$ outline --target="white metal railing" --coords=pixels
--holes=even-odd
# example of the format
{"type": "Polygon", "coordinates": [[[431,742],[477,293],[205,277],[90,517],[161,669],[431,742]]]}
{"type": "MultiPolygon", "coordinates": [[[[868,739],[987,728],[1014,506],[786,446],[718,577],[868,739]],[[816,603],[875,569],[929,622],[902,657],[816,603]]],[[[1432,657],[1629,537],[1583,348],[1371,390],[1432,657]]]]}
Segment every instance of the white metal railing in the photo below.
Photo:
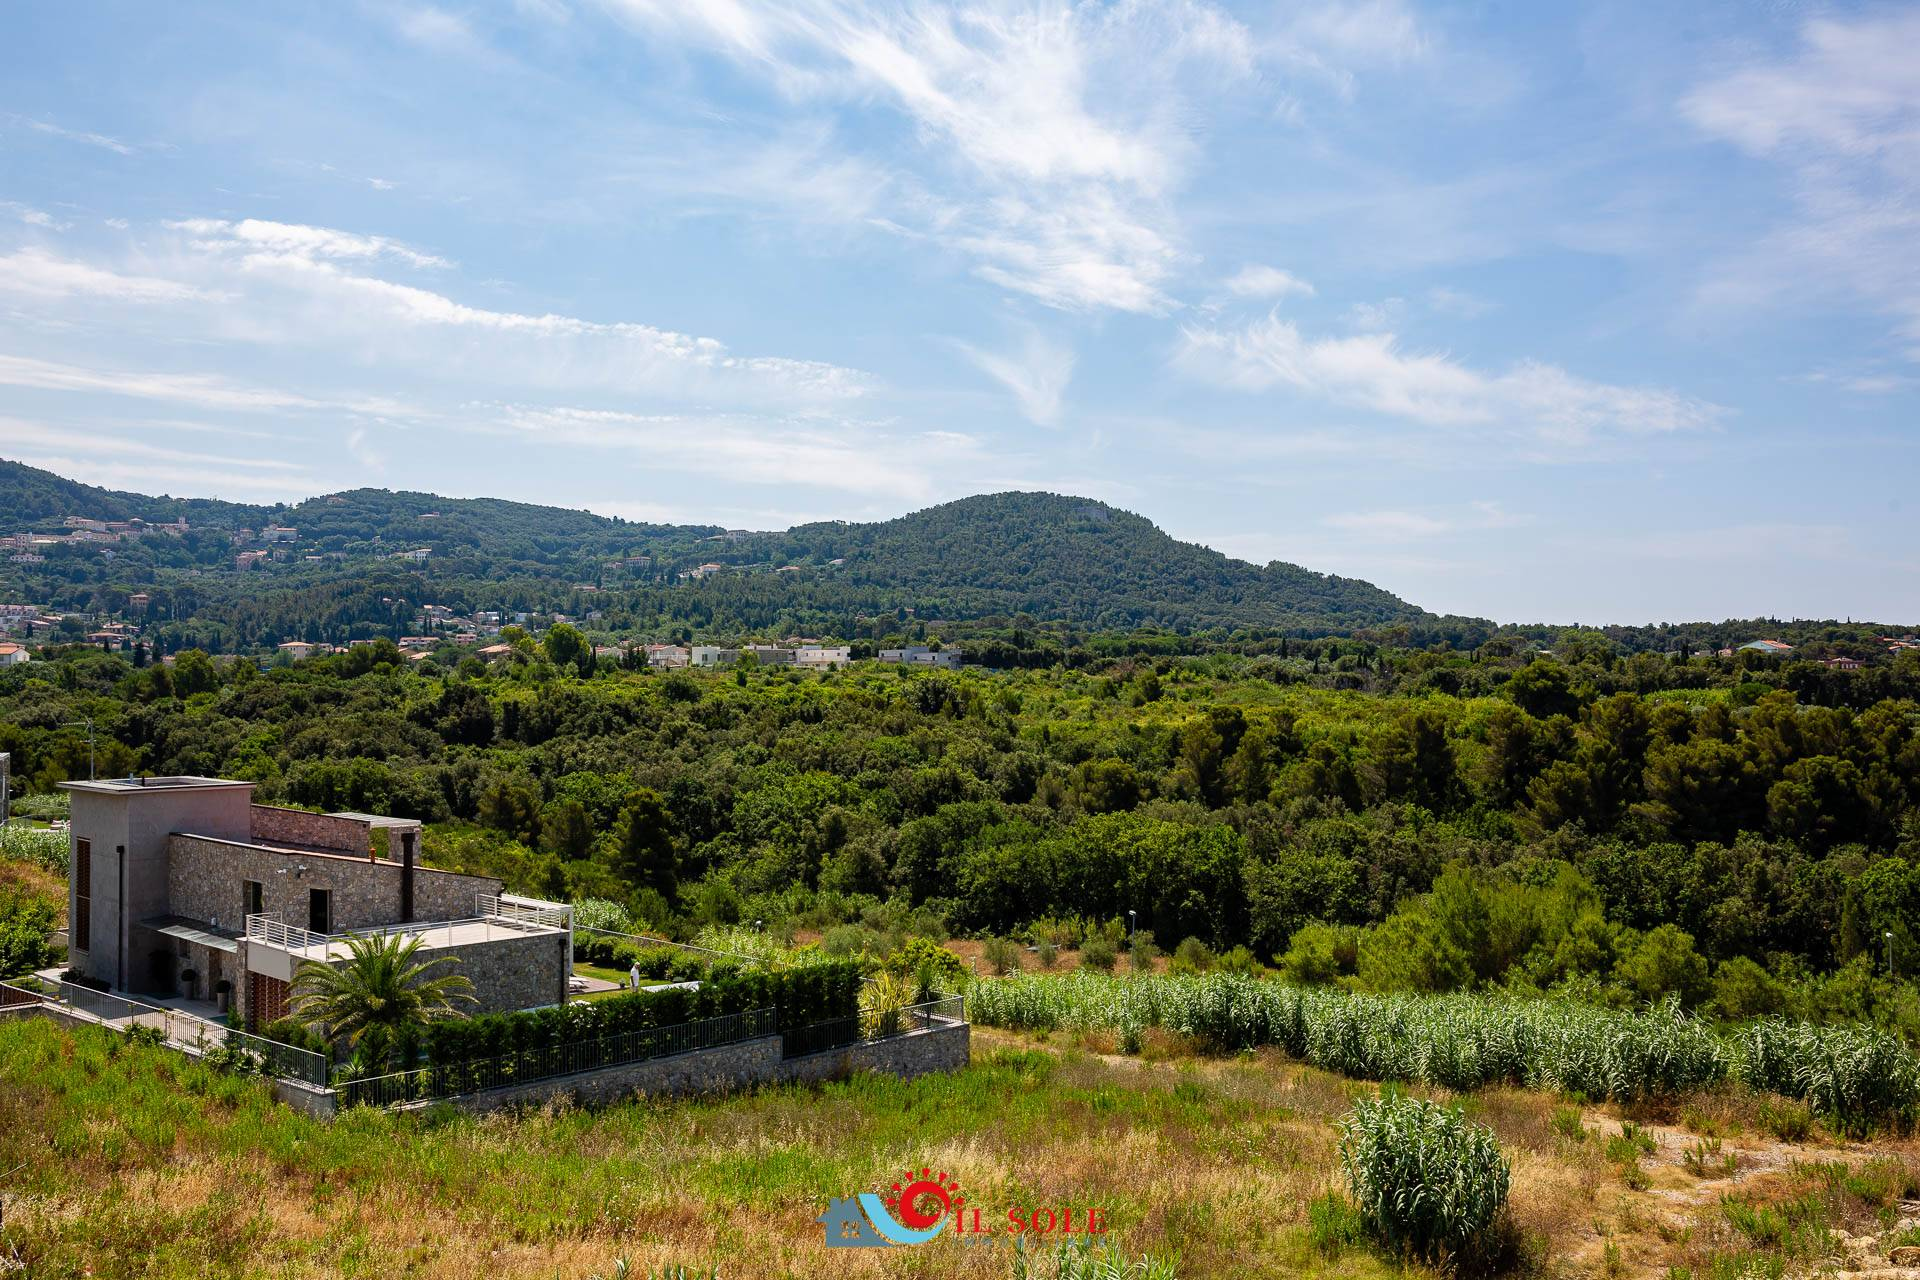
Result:
{"type": "Polygon", "coordinates": [[[480,917],[518,921],[548,928],[565,929],[571,927],[572,911],[571,906],[540,902],[530,899],[515,899],[510,895],[479,894],[476,899],[480,917]]]}
{"type": "Polygon", "coordinates": [[[442,945],[457,945],[456,933],[470,933],[479,925],[479,936],[457,939],[462,942],[491,941],[496,937],[517,936],[545,930],[565,931],[570,925],[570,907],[541,907],[501,901],[493,895],[480,895],[481,914],[467,918],[371,925],[336,934],[324,934],[285,924],[276,913],[249,914],[246,918],[246,937],[250,943],[259,943],[298,955],[330,955],[334,945],[344,946],[350,939],[401,934],[421,937],[424,944],[431,944],[436,933],[441,934],[442,945]]]}
{"type": "Polygon", "coordinates": [[[245,936],[249,942],[259,942],[289,951],[303,951],[315,945],[325,946],[329,936],[286,924],[277,913],[256,913],[245,916],[245,936]]]}

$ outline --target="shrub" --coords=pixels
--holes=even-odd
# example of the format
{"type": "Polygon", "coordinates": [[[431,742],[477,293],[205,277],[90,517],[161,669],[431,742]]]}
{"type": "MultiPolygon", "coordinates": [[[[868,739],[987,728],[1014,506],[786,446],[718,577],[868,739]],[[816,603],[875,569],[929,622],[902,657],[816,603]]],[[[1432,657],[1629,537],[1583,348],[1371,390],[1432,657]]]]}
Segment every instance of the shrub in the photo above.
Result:
{"type": "Polygon", "coordinates": [[[1043,938],[1035,945],[1036,958],[1041,967],[1050,970],[1056,967],[1058,960],[1058,949],[1056,945],[1051,939],[1043,938]]]}
{"type": "Polygon", "coordinates": [[[915,936],[906,940],[886,961],[886,969],[893,973],[921,975],[923,968],[930,968],[934,985],[944,984],[948,989],[958,989],[969,974],[965,961],[951,950],[927,938],[915,936]]]}
{"type": "Polygon", "coordinates": [[[581,929],[603,929],[615,932],[632,932],[632,921],[626,909],[618,903],[605,899],[587,898],[574,901],[571,905],[575,927],[581,929]]]}
{"type": "Polygon", "coordinates": [[[1510,1167],[1490,1129],[1466,1121],[1459,1110],[1422,1100],[1391,1094],[1360,1102],[1341,1123],[1340,1153],[1349,1188],[1368,1230],[1390,1249],[1431,1262],[1486,1252],[1510,1187],[1510,1167]]]}
{"type": "Polygon", "coordinates": [[[1172,956],[1169,967],[1171,972],[1181,974],[1195,974],[1205,972],[1216,965],[1216,957],[1210,948],[1198,938],[1188,937],[1181,942],[1172,956]]]}
{"type": "Polygon", "coordinates": [[[1022,967],[1022,954],[1020,946],[1010,939],[1002,937],[988,938],[983,947],[983,959],[996,975],[1005,975],[1019,972],[1022,967]]]}
{"type": "Polygon", "coordinates": [[[1101,935],[1087,938],[1080,949],[1081,965],[1106,972],[1111,972],[1117,961],[1118,952],[1113,943],[1101,935]]]}

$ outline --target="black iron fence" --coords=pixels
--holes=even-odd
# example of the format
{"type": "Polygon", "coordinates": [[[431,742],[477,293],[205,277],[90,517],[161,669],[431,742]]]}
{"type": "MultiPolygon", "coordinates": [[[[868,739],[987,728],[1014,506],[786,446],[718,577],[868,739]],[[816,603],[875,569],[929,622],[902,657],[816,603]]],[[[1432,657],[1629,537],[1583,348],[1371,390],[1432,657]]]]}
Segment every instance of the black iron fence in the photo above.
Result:
{"type": "Polygon", "coordinates": [[[354,1079],[335,1079],[340,1106],[365,1105],[386,1107],[450,1097],[714,1047],[777,1032],[777,1014],[771,1007],[703,1020],[624,1033],[597,1039],[532,1048],[491,1058],[427,1065],[404,1071],[354,1079]]]}
{"type": "Polygon", "coordinates": [[[912,1005],[876,1007],[864,1010],[856,1016],[829,1020],[783,1031],[783,1058],[794,1058],[860,1043],[874,1042],[918,1031],[965,1022],[964,996],[954,995],[912,1005]]]}

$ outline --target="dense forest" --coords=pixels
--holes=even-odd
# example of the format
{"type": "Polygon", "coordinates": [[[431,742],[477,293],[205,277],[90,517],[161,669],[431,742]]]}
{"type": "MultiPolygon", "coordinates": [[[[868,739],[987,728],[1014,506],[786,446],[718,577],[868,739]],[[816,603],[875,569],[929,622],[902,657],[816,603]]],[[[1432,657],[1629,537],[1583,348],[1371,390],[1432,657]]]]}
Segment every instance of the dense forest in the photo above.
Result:
{"type": "Polygon", "coordinates": [[[391,812],[432,822],[427,855],[444,866],[493,872],[543,896],[611,900],[657,930],[744,920],[1075,941],[1136,913],[1138,930],[1192,957],[1236,949],[1305,981],[1338,981],[1382,990],[1573,986],[1618,1002],[1671,994],[1736,1015],[1785,1009],[1821,1016],[1874,1016],[1920,1030],[1920,1008],[1899,976],[1920,963],[1920,653],[1856,673],[1744,653],[1739,659],[1628,657],[1591,637],[1551,658],[1498,642],[1469,653],[1430,653],[1331,641],[1279,655],[1099,659],[1082,668],[918,673],[866,664],[820,674],[773,668],[655,674],[596,661],[568,628],[540,642],[509,629],[514,656],[493,666],[455,654],[411,666],[386,642],[268,672],[190,652],[156,667],[78,646],[0,675],[0,744],[31,791],[87,773],[89,716],[100,773],[218,774],[257,780],[262,798],[317,808],[391,812]]]}
{"type": "Polygon", "coordinates": [[[145,591],[164,640],[228,651],[304,636],[333,641],[395,633],[392,601],[602,614],[606,630],[727,634],[819,630],[851,638],[906,621],[1036,620],[1086,630],[1154,626],[1174,631],[1253,629],[1323,634],[1365,627],[1437,623],[1486,628],[1475,620],[1440,620],[1373,586],[1280,563],[1257,567],[1172,538],[1140,517],[1088,500],[1034,492],[973,497],[877,524],[820,523],[777,533],[728,532],[717,527],[648,525],[520,503],[361,489],[274,508],[147,498],[90,488],[19,464],[0,462],[0,534],[57,530],[62,518],[190,520],[186,538],[145,538],[117,545],[110,559],[92,546],[50,547],[44,565],[0,564],[0,596],[86,610],[117,611],[131,592],[145,591]],[[233,568],[233,530],[294,527],[299,537],[281,556],[249,571],[233,568]],[[426,550],[428,559],[395,563],[393,555],[426,550]],[[691,572],[708,563],[723,570],[695,579],[691,572]]]}

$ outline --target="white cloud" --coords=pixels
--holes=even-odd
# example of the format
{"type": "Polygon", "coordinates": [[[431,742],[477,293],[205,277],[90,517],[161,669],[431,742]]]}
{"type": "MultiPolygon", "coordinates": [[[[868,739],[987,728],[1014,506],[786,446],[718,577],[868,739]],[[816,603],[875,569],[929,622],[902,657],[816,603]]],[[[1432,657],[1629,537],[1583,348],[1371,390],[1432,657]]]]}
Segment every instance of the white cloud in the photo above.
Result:
{"type": "Polygon", "coordinates": [[[1316,293],[1312,284],[1283,269],[1261,264],[1247,264],[1224,284],[1232,294],[1243,297],[1271,299],[1293,295],[1312,296],[1316,293]]]}
{"type": "Polygon", "coordinates": [[[149,493],[176,491],[199,495],[217,493],[228,497],[276,500],[308,496],[320,487],[303,465],[281,457],[255,458],[204,453],[103,432],[94,427],[59,426],[15,417],[0,417],[0,438],[7,458],[89,483],[149,493]]]}
{"type": "Polygon", "coordinates": [[[447,268],[453,264],[438,256],[424,253],[383,236],[358,234],[329,228],[251,219],[236,222],[213,219],[190,219],[168,224],[199,238],[206,247],[266,251],[327,260],[363,260],[390,258],[420,268],[447,268]]]}
{"type": "Polygon", "coordinates": [[[1186,327],[1174,358],[1176,367],[1200,380],[1251,392],[1285,388],[1429,425],[1483,427],[1574,445],[1602,432],[1668,432],[1709,427],[1723,414],[1719,407],[1667,390],[1588,382],[1547,363],[1524,362],[1501,374],[1483,374],[1440,354],[1412,354],[1402,351],[1393,333],[1375,333],[1342,338],[1307,338],[1292,324],[1272,315],[1239,329],[1186,327]]]}
{"type": "Polygon", "coordinates": [[[1039,426],[1058,425],[1065,393],[1075,365],[1075,352],[1069,347],[1049,340],[1036,328],[1029,328],[1017,352],[994,352],[964,342],[955,344],[979,368],[1011,391],[1026,417],[1039,426]]]}
{"type": "Polygon", "coordinates": [[[1327,526],[1371,538],[1396,541],[1429,538],[1449,531],[1453,526],[1446,521],[1409,511],[1385,510],[1386,511],[1341,513],[1326,517],[1323,522],[1327,526]]]}
{"type": "Polygon", "coordinates": [[[861,0],[808,0],[774,8],[730,1],[620,0],[619,7],[647,30],[721,51],[791,100],[826,105],[879,103],[911,122],[922,145],[911,207],[892,211],[887,222],[965,253],[983,278],[1061,309],[1167,311],[1166,283],[1185,254],[1165,199],[1180,182],[1193,141],[1183,99],[1252,73],[1257,46],[1243,24],[1202,0],[1130,0],[1107,8],[1047,0],[1035,4],[925,5],[909,9],[861,0]]]}
{"type": "Polygon", "coordinates": [[[404,413],[404,407],[392,401],[369,398],[322,398],[243,384],[215,375],[95,369],[20,356],[0,355],[0,385],[42,390],[101,393],[190,404],[204,409],[239,411],[284,410],[324,410],[376,414],[404,413]]]}
{"type": "Polygon", "coordinates": [[[95,296],[176,305],[181,334],[302,350],[343,352],[360,363],[394,368],[411,377],[438,376],[516,396],[534,388],[674,396],[691,399],[810,405],[865,396],[873,381],[859,371],[818,361],[736,354],[717,340],[628,321],[597,321],[555,313],[523,313],[472,306],[444,294],[372,273],[384,263],[439,267],[445,260],[381,236],[279,222],[195,219],[171,224],[179,239],[145,246],[151,261],[165,262],[166,278],[26,250],[16,288],[42,298],[95,296]]]}
{"type": "Polygon", "coordinates": [[[1357,330],[1370,333],[1389,332],[1398,328],[1403,324],[1407,309],[1405,300],[1398,297],[1389,297],[1378,303],[1356,302],[1349,307],[1345,317],[1349,326],[1357,330]]]}
{"type": "Polygon", "coordinates": [[[64,229],[65,225],[59,222],[51,215],[42,210],[14,201],[0,201],[0,210],[23,224],[51,230],[64,229]]]}
{"type": "Polygon", "coordinates": [[[1680,111],[1696,128],[1754,155],[1788,166],[1799,219],[1766,237],[1749,253],[1724,264],[1704,290],[1705,301],[1737,309],[1784,293],[1849,293],[1891,314],[1914,359],[1920,359],[1920,157],[1920,42],[1920,14],[1910,9],[1848,22],[1820,19],[1806,23],[1796,53],[1785,60],[1760,62],[1703,84],[1681,101],[1680,111]]]}
{"type": "Polygon", "coordinates": [[[486,420],[490,428],[538,440],[545,444],[634,451],[648,467],[772,487],[807,486],[858,493],[923,499],[935,491],[935,473],[981,455],[977,440],[953,433],[923,433],[901,439],[879,429],[838,420],[772,419],[740,415],[641,414],[595,409],[496,405],[486,420]]]}
{"type": "Polygon", "coordinates": [[[123,142],[110,136],[88,131],[67,129],[48,122],[20,116],[11,116],[11,121],[41,134],[100,148],[127,157],[134,153],[134,148],[123,142]]]}
{"type": "Polygon", "coordinates": [[[52,255],[36,248],[24,248],[0,257],[0,292],[45,299],[54,299],[80,295],[126,302],[177,302],[210,296],[193,287],[176,281],[149,276],[127,274],[52,255]]]}

